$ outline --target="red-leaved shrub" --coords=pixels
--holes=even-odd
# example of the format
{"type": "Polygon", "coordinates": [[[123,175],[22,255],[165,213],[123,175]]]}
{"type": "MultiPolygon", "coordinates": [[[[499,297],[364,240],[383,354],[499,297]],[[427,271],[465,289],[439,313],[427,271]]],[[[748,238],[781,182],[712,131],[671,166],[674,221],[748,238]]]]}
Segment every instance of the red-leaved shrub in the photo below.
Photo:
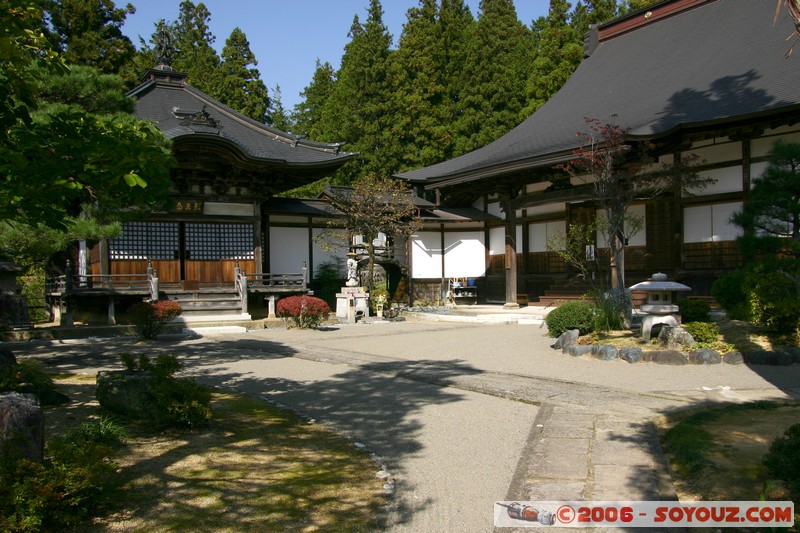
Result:
{"type": "Polygon", "coordinates": [[[167,300],[160,300],[155,302],[141,302],[133,305],[128,309],[128,313],[137,331],[139,338],[145,340],[151,340],[156,338],[166,324],[181,314],[182,308],[178,302],[167,300]]]}
{"type": "Polygon", "coordinates": [[[322,299],[310,296],[302,295],[304,296],[293,296],[285,298],[279,300],[276,307],[276,315],[287,320],[291,319],[298,328],[316,328],[326,319],[331,311],[327,303],[322,299]]]}

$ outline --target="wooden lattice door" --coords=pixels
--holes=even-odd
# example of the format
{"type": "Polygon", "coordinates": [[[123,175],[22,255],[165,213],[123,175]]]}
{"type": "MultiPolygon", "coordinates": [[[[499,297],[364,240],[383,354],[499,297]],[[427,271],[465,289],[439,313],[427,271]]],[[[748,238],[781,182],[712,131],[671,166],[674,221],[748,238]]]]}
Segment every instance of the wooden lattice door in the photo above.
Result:
{"type": "Polygon", "coordinates": [[[164,282],[180,282],[180,230],[178,222],[135,221],[124,223],[123,228],[123,234],[118,238],[111,240],[109,244],[109,253],[111,274],[123,275],[128,274],[147,274],[148,261],[156,269],[159,279],[164,282]]]}
{"type": "Polygon", "coordinates": [[[233,283],[235,265],[238,260],[242,272],[255,272],[254,236],[253,225],[246,223],[188,223],[184,225],[185,256],[184,263],[184,279],[223,284],[233,283]]]}

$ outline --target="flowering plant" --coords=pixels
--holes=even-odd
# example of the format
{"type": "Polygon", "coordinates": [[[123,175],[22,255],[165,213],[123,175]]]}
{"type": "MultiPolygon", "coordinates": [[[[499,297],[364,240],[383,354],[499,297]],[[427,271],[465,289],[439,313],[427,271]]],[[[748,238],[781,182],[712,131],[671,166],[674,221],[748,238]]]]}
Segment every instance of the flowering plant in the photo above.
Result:
{"type": "Polygon", "coordinates": [[[143,340],[152,340],[156,338],[166,324],[178,316],[182,313],[182,308],[178,302],[167,300],[161,300],[154,302],[143,302],[137,303],[128,308],[128,313],[137,331],[139,338],[143,340]]]}
{"type": "Polygon", "coordinates": [[[316,328],[326,319],[331,311],[327,303],[323,299],[305,295],[300,296],[292,296],[285,298],[279,300],[276,307],[276,315],[287,321],[291,319],[297,328],[316,328]]]}

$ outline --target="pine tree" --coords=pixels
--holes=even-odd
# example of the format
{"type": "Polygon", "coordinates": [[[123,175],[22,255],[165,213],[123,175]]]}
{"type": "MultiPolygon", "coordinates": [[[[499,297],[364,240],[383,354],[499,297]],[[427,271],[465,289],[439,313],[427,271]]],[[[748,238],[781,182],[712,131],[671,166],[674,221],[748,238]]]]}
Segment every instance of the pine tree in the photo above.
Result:
{"type": "Polygon", "coordinates": [[[258,62],[243,31],[237,26],[231,33],[223,49],[220,69],[221,77],[217,90],[210,92],[222,102],[239,112],[262,123],[266,123],[269,101],[267,89],[256,67],[258,62]]]}
{"type": "Polygon", "coordinates": [[[133,60],[135,49],[130,39],[122,34],[121,30],[127,15],[135,13],[135,8],[129,3],[123,8],[116,8],[113,0],[55,0],[46,4],[55,42],[62,51],[66,61],[73,64],[91,66],[106,74],[117,74],[133,60]]]}
{"type": "Polygon", "coordinates": [[[461,136],[455,152],[463,153],[479,148],[498,138],[520,122],[525,104],[525,86],[532,58],[530,33],[518,19],[512,0],[482,0],[480,4],[481,13],[474,27],[469,44],[468,66],[465,78],[465,84],[458,106],[458,131],[461,136]]]}

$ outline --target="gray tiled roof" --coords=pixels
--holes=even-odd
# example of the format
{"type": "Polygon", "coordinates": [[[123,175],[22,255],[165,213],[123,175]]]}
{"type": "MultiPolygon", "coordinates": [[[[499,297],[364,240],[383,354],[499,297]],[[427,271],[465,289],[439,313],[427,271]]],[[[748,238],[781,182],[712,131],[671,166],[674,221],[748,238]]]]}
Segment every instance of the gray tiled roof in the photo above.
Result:
{"type": "Polygon", "coordinates": [[[357,155],[340,151],[341,144],[311,142],[259,123],[240,114],[191,86],[150,81],[141,85],[129,93],[137,98],[135,113],[138,118],[152,121],[170,138],[177,140],[196,136],[217,137],[226,141],[241,150],[245,157],[253,161],[281,165],[296,169],[324,168],[334,170],[357,155]],[[187,116],[204,110],[213,121],[208,124],[187,124],[187,116]]]}
{"type": "MultiPolygon", "coordinates": [[[[792,56],[784,57],[794,39],[787,40],[794,28],[785,7],[780,19],[773,25],[777,2],[761,0],[715,0],[659,20],[655,19],[629,32],[601,41],[558,93],[524,122],[493,143],[457,158],[431,166],[399,174],[403,179],[431,183],[444,180],[467,181],[552,164],[569,158],[580,141],[576,134],[588,130],[584,118],[589,117],[626,128],[632,138],[653,139],[666,136],[682,128],[732,125],[750,119],[800,111],[800,44],[792,56]]],[[[629,18],[600,25],[602,30],[629,18]]],[[[645,17],[645,10],[641,10],[632,17],[645,17]]]]}

